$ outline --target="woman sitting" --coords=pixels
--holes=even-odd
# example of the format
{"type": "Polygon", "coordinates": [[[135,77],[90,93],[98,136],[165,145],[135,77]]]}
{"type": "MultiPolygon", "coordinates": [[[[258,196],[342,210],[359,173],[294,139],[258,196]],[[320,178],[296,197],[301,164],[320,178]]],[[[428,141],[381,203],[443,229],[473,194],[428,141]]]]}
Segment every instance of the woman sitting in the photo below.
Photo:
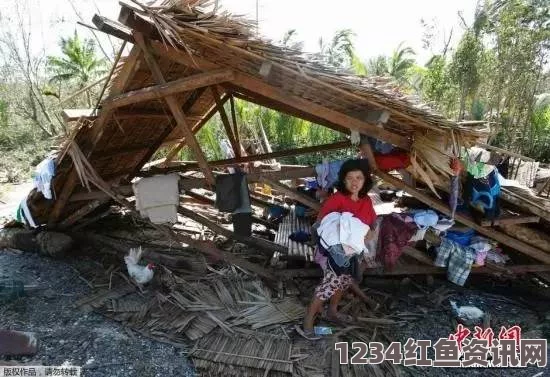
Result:
{"type": "MultiPolygon", "coordinates": [[[[368,191],[372,188],[373,184],[367,160],[348,160],[341,166],[336,187],[338,191],[328,198],[323,204],[316,219],[320,222],[328,215],[335,212],[342,213],[350,213],[364,224],[370,228],[365,237],[364,242],[372,238],[373,232],[372,228],[375,224],[376,216],[372,202],[368,195],[368,191]]],[[[354,263],[359,270],[358,276],[362,276],[362,256],[355,256],[350,258],[349,267],[339,268],[342,263],[337,263],[328,251],[321,244],[319,252],[324,252],[328,262],[323,266],[324,274],[322,282],[316,287],[313,300],[309,306],[303,324],[303,335],[309,339],[314,339],[313,326],[316,315],[322,311],[325,302],[329,300],[328,318],[335,320],[346,320],[345,316],[341,316],[337,311],[338,305],[344,294],[349,288],[362,299],[369,304],[373,301],[361,291],[353,277],[354,272],[352,267],[354,263]],[[356,262],[351,258],[357,258],[356,262]]]]}

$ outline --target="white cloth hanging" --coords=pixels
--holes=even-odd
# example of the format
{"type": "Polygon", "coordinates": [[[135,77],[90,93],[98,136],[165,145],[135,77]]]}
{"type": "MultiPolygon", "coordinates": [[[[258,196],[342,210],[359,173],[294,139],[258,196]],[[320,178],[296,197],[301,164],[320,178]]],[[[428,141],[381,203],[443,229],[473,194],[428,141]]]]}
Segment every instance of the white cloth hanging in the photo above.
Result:
{"type": "Polygon", "coordinates": [[[177,222],[177,207],[179,203],[179,190],[178,186],[179,176],[176,174],[159,175],[148,178],[144,178],[138,181],[133,184],[133,189],[136,199],[136,206],[143,218],[149,218],[154,224],[173,223],[177,222]]]}

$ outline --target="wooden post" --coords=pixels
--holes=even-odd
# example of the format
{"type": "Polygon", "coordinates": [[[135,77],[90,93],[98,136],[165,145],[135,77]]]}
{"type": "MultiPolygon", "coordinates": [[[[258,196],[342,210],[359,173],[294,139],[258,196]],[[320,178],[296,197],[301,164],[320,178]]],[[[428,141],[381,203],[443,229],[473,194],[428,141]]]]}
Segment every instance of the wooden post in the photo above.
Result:
{"type": "MultiPolygon", "coordinates": [[[[168,96],[163,99],[168,105],[178,125],[183,131],[188,144],[191,147],[208,183],[210,184],[214,184],[214,177],[211,171],[199,145],[194,135],[186,123],[185,117],[178,103],[177,99],[173,96],[168,96]]],[[[134,32],[134,38],[143,52],[146,61],[156,81],[161,84],[167,83],[166,82],[161,70],[150,51],[148,46],[142,34],[138,32],[134,32]]]]}
{"type": "Polygon", "coordinates": [[[236,113],[234,97],[232,94],[229,96],[231,112],[234,133],[236,142],[238,146],[239,152],[239,157],[247,154],[244,152],[244,148],[243,148],[240,140],[240,136],[238,128],[238,125],[236,117],[236,113]]]}
{"type": "Polygon", "coordinates": [[[240,149],[239,145],[236,141],[236,139],[228,119],[227,115],[223,106],[219,92],[216,86],[214,85],[210,87],[214,99],[216,104],[217,109],[220,115],[221,120],[232,147],[235,156],[238,158],[240,157],[240,149]]]}
{"type": "Polygon", "coordinates": [[[378,171],[378,168],[372,148],[368,140],[365,144],[361,144],[360,146],[360,150],[365,154],[370,166],[372,173],[376,173],[374,172],[378,171]]]}

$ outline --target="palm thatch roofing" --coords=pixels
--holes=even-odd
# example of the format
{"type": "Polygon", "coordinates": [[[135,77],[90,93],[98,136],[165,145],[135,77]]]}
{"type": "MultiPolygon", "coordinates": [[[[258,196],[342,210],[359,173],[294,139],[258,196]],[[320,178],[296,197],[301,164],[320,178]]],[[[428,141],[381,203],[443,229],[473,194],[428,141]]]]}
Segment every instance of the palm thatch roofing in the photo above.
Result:
{"type": "MultiPolygon", "coordinates": [[[[216,2],[207,0],[180,0],[158,2],[148,6],[134,2],[122,4],[118,23],[95,15],[93,21],[99,29],[134,44],[136,33],[143,35],[167,86],[163,88],[153,74],[140,48],[135,44],[128,56],[122,57],[114,68],[99,109],[64,114],[67,121],[79,120],[65,145],[76,144],[100,177],[107,182],[135,177],[158,148],[185,142],[185,132],[175,119],[160,90],[167,89],[181,108],[189,129],[195,133],[216,111],[216,97],[221,104],[231,96],[243,99],[326,126],[346,134],[353,129],[406,149],[422,150],[413,140],[428,135],[439,142],[434,148],[444,162],[436,162],[435,171],[444,174],[450,141],[459,145],[483,139],[489,134],[487,128],[462,126],[438,115],[412,97],[398,91],[388,79],[359,77],[330,67],[323,56],[305,53],[274,44],[257,36],[254,23],[221,10],[216,2]],[[387,112],[388,120],[383,124],[376,122],[381,112],[387,112]]],[[[68,199],[79,185],[72,171],[72,154],[60,153],[54,188],[61,202],[52,208],[36,206],[37,217],[43,224],[49,215],[51,224],[73,212],[81,205],[67,205],[68,199]]],[[[431,166],[433,154],[418,153],[419,164],[431,166]]]]}

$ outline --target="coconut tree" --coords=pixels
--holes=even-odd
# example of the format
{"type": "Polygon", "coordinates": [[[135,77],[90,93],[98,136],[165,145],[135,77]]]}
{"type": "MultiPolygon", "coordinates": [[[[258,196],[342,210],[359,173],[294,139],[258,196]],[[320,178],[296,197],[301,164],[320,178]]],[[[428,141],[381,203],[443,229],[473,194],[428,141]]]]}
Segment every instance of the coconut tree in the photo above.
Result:
{"type": "MultiPolygon", "coordinates": [[[[101,59],[96,56],[95,43],[92,39],[81,39],[75,30],[73,37],[61,38],[60,45],[62,52],[62,56],[48,56],[47,60],[48,66],[53,74],[50,79],[50,83],[70,83],[74,84],[80,89],[84,88],[95,78],[99,75],[106,72],[106,63],[104,59],[101,59]]],[[[86,101],[91,108],[91,101],[90,92],[86,90],[86,101]]]]}
{"type": "Polygon", "coordinates": [[[388,67],[388,74],[394,78],[399,82],[403,83],[407,81],[407,74],[410,68],[414,66],[415,62],[414,56],[416,55],[413,49],[409,47],[404,47],[402,42],[400,43],[397,48],[393,51],[392,56],[388,59],[387,63],[388,67]]]}

